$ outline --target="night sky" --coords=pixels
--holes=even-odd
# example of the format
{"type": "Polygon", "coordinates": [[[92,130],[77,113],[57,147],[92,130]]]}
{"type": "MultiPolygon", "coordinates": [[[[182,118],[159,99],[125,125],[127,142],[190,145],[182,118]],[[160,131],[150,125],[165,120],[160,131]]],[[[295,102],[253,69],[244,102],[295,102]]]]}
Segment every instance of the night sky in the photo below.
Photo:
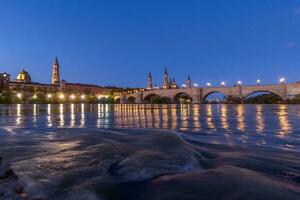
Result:
{"type": "Polygon", "coordinates": [[[145,87],[147,74],[151,70],[155,84],[161,84],[163,71],[167,64],[171,77],[175,76],[179,84],[183,84],[189,73],[194,82],[204,85],[208,81],[215,85],[223,81],[230,85],[241,79],[244,84],[253,84],[257,79],[261,79],[263,83],[276,83],[280,77],[285,77],[289,83],[300,80],[300,0],[184,0],[180,1],[172,0],[159,0],[137,1],[125,0],[116,1],[86,0],[0,0],[0,72],[5,71],[11,73],[14,78],[21,69],[29,71],[34,81],[46,83],[50,83],[53,59],[57,56],[61,65],[61,77],[67,81],[108,85],[138,87],[145,87]]]}

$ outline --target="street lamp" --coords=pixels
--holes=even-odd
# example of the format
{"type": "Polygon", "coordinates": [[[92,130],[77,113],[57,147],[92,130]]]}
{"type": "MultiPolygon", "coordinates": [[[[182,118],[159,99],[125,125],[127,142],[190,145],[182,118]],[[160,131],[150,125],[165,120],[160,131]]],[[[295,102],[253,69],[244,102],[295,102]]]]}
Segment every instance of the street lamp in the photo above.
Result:
{"type": "Polygon", "coordinates": [[[37,95],[35,93],[33,96],[33,99],[36,99],[37,97],[37,95]]]}
{"type": "Polygon", "coordinates": [[[242,85],[242,81],[238,81],[237,83],[240,87],[242,85]]]}
{"type": "Polygon", "coordinates": [[[194,87],[198,87],[198,84],[196,83],[193,84],[194,87]]]}
{"type": "Polygon", "coordinates": [[[20,100],[22,98],[22,94],[21,93],[17,93],[17,96],[20,100]]]}
{"type": "Polygon", "coordinates": [[[258,86],[259,85],[260,85],[261,80],[259,79],[256,81],[258,86]]]}
{"type": "Polygon", "coordinates": [[[81,95],[81,98],[82,100],[85,99],[85,95],[81,95]]]}
{"type": "Polygon", "coordinates": [[[70,95],[71,100],[74,100],[76,98],[75,95],[71,94],[73,95],[70,95]]]}
{"type": "Polygon", "coordinates": [[[284,78],[280,78],[280,80],[279,80],[281,84],[284,84],[285,80],[284,78]]]}
{"type": "Polygon", "coordinates": [[[59,97],[60,99],[64,99],[65,97],[65,95],[64,94],[60,94],[59,97]]]}
{"type": "Polygon", "coordinates": [[[227,84],[223,81],[221,83],[222,88],[223,87],[227,84]]]}
{"type": "Polygon", "coordinates": [[[212,84],[208,82],[207,84],[206,82],[207,87],[210,87],[211,85],[212,84]]]}
{"type": "Polygon", "coordinates": [[[52,94],[48,94],[47,97],[48,99],[52,98],[52,94]]]}
{"type": "Polygon", "coordinates": [[[186,85],[184,84],[181,85],[183,86],[181,87],[186,88],[186,85]]]}

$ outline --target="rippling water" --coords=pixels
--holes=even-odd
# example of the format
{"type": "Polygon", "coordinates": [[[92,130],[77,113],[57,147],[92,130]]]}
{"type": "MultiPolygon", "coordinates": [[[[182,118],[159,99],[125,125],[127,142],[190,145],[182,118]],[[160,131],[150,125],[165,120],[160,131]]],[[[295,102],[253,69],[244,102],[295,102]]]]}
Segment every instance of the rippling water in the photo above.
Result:
{"type": "Polygon", "coordinates": [[[81,104],[59,105],[20,105],[0,105],[0,156],[10,163],[27,187],[30,194],[50,199],[242,199],[300,199],[300,106],[296,105],[138,105],[97,105],[81,104]]]}

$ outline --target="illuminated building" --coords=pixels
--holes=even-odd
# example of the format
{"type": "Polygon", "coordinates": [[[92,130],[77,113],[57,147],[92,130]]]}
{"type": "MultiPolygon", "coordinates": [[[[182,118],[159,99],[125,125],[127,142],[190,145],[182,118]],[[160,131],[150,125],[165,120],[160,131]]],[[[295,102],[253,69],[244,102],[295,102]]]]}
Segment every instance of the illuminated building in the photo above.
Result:
{"type": "Polygon", "coordinates": [[[56,57],[53,64],[52,79],[51,83],[55,85],[60,85],[60,71],[59,66],[60,68],[59,63],[57,57],[56,57]]]}
{"type": "Polygon", "coordinates": [[[176,85],[176,81],[174,77],[172,81],[170,81],[170,88],[173,89],[179,88],[177,84],[176,85]]]}
{"type": "Polygon", "coordinates": [[[163,78],[163,83],[162,88],[164,89],[168,89],[169,87],[169,81],[167,68],[165,68],[165,70],[163,78]]]}
{"type": "Polygon", "coordinates": [[[16,79],[16,82],[27,83],[31,83],[31,77],[28,72],[23,69],[18,75],[16,79]]]}
{"type": "Polygon", "coordinates": [[[51,84],[46,84],[42,83],[32,82],[30,74],[27,71],[23,70],[19,73],[15,81],[10,80],[10,75],[6,73],[0,73],[0,89],[4,88],[8,88],[13,92],[19,92],[21,91],[27,93],[45,92],[53,94],[61,92],[68,93],[75,93],[97,95],[108,95],[112,94],[113,90],[120,90],[120,88],[110,87],[105,87],[89,84],[73,83],[69,83],[64,80],[60,81],[60,65],[57,58],[55,58],[53,65],[51,84]]]}
{"type": "Polygon", "coordinates": [[[9,88],[10,76],[9,74],[5,73],[0,73],[0,88],[8,89],[9,88]]]}
{"type": "Polygon", "coordinates": [[[152,77],[151,73],[150,71],[148,76],[147,83],[147,89],[149,90],[153,88],[152,77]]]}
{"type": "MultiPolygon", "coordinates": [[[[168,72],[166,67],[165,69],[163,78],[163,82],[162,89],[175,89],[179,88],[177,84],[176,85],[176,81],[175,78],[171,79],[171,77],[169,80],[169,77],[168,72]]],[[[153,84],[151,71],[148,75],[147,80],[147,88],[146,88],[147,90],[158,89],[158,86],[155,85],[153,88],[153,84]]]]}
{"type": "Polygon", "coordinates": [[[189,74],[188,77],[186,87],[188,88],[192,88],[192,84],[191,79],[189,74]]]}
{"type": "Polygon", "coordinates": [[[54,92],[54,93],[59,91],[59,86],[54,85],[50,84],[46,84],[33,82],[29,83],[25,83],[14,81],[10,81],[9,85],[9,89],[12,91],[18,91],[35,92],[54,92]]]}
{"type": "MultiPolygon", "coordinates": [[[[175,78],[171,79],[171,77],[169,80],[169,77],[168,72],[166,67],[165,70],[163,78],[163,82],[162,89],[174,89],[179,88],[177,84],[176,83],[175,78]]],[[[153,88],[156,89],[156,87],[153,88]]]]}
{"type": "Polygon", "coordinates": [[[62,79],[60,87],[62,92],[71,93],[77,93],[92,94],[97,95],[95,94],[101,95],[99,94],[107,95],[111,93],[112,91],[112,89],[107,88],[95,85],[90,84],[74,83],[69,83],[62,79]]]}

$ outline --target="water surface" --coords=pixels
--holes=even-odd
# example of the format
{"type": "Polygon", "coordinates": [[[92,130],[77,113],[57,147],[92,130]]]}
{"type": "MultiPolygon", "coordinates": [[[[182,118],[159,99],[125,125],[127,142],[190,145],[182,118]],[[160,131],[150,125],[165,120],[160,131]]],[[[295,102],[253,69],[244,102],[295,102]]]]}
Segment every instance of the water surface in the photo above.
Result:
{"type": "Polygon", "coordinates": [[[62,105],[0,105],[0,156],[10,163],[15,171],[21,178],[30,194],[49,199],[242,199],[300,199],[300,142],[299,138],[300,128],[300,106],[296,105],[138,105],[72,104],[62,105]]]}

